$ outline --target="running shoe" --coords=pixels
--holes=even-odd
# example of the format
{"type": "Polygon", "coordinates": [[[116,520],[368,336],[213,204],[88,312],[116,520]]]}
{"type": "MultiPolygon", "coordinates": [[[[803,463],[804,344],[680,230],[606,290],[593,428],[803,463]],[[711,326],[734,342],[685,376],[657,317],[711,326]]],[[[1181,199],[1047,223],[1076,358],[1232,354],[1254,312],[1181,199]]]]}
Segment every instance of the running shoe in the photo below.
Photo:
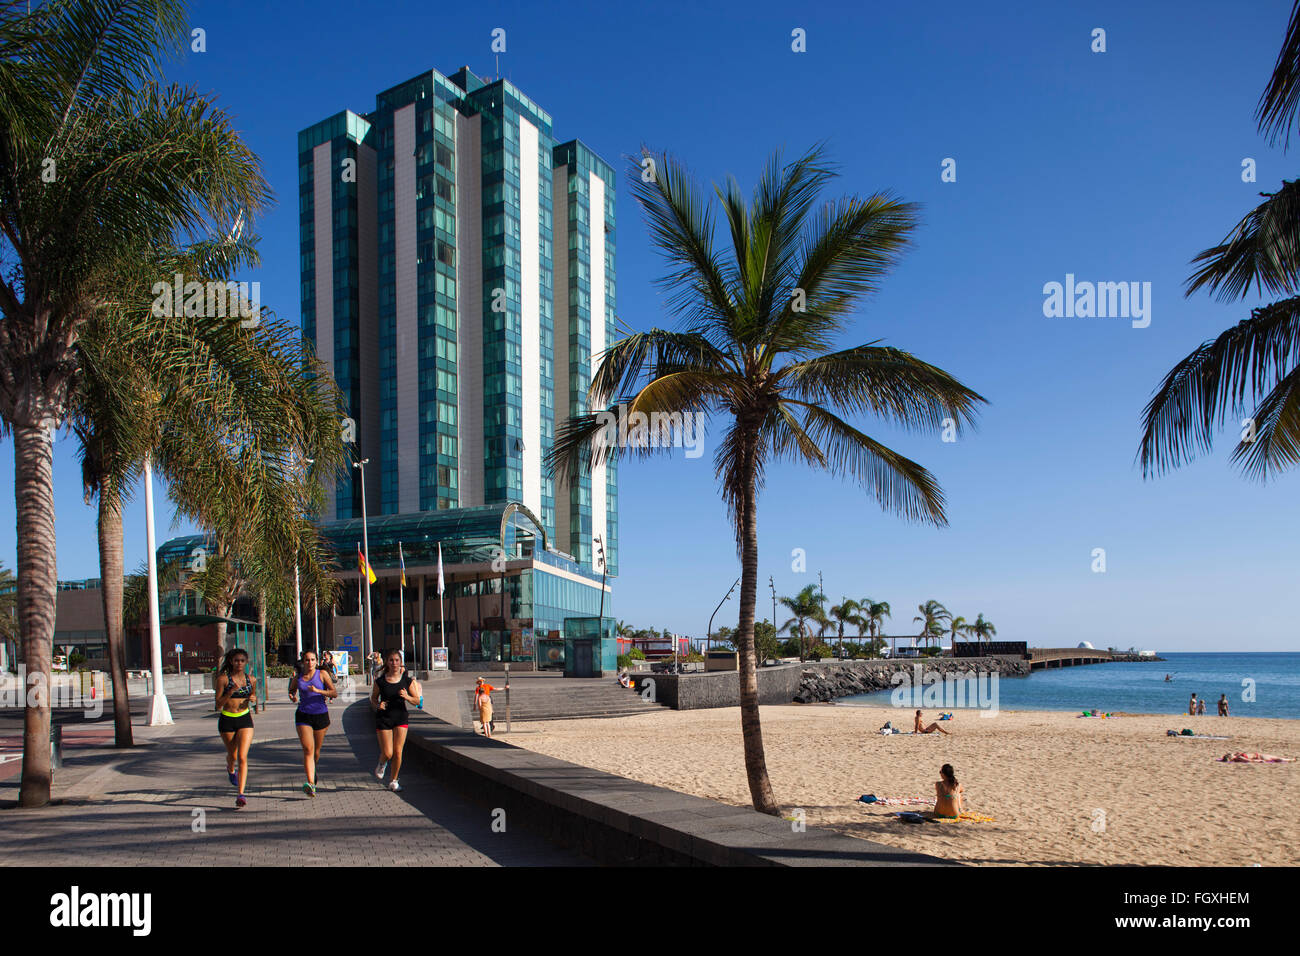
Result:
{"type": "Polygon", "coordinates": [[[238,809],[242,808],[247,804],[246,798],[242,795],[237,796],[235,807],[238,809]]]}
{"type": "Polygon", "coordinates": [[[303,783],[303,791],[310,797],[316,797],[316,785],[308,781],[303,783]]]}
{"type": "Polygon", "coordinates": [[[376,778],[382,781],[386,773],[388,763],[387,761],[383,761],[376,765],[375,774],[376,778]]]}
{"type": "Polygon", "coordinates": [[[238,780],[237,771],[230,771],[228,775],[231,785],[238,786],[238,780]]]}
{"type": "Polygon", "coordinates": [[[393,780],[388,784],[388,789],[393,792],[400,792],[402,788],[401,787],[397,780],[393,780]]]}

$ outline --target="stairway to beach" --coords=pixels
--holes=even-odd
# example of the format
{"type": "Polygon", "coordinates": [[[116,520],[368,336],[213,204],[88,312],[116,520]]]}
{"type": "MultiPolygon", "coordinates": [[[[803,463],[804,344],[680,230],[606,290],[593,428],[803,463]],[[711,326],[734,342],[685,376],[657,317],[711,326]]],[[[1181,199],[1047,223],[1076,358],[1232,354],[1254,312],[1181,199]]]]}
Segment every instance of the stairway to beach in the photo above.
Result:
{"type": "MultiPolygon", "coordinates": [[[[516,679],[511,682],[510,707],[512,722],[615,717],[655,712],[662,710],[662,705],[649,702],[634,690],[622,687],[612,678],[564,678],[563,677],[516,679]]],[[[499,727],[506,718],[506,698],[502,682],[493,681],[494,720],[499,727]]],[[[463,713],[472,713],[473,689],[463,692],[464,702],[463,713]]]]}

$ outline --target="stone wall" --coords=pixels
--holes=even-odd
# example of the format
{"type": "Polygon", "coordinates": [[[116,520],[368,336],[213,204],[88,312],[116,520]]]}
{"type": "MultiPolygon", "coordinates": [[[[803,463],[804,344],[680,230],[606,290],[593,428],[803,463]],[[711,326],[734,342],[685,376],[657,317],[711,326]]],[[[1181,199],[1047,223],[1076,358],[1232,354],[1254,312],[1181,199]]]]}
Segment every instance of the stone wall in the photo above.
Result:
{"type": "Polygon", "coordinates": [[[916,668],[920,667],[922,680],[929,674],[964,676],[972,676],[978,673],[996,673],[1001,677],[1029,676],[1031,669],[1031,662],[1008,657],[954,658],[939,658],[901,660],[839,661],[802,664],[801,678],[792,698],[798,703],[823,702],[857,694],[891,690],[897,685],[893,681],[894,673],[906,673],[910,682],[916,683],[916,668]]]}
{"type": "MultiPolygon", "coordinates": [[[[680,674],[632,674],[638,690],[644,692],[648,682],[653,682],[654,701],[676,710],[690,710],[739,706],[739,673],[735,671],[680,674]]],[[[804,665],[789,664],[758,668],[757,675],[760,704],[787,704],[792,702],[799,687],[804,665]]]]}

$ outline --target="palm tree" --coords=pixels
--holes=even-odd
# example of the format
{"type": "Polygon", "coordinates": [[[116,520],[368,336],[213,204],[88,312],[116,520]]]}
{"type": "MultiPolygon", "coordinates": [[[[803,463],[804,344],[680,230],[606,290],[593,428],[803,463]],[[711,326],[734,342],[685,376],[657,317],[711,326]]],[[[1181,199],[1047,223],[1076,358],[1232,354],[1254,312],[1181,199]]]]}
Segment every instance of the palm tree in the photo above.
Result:
{"type": "MultiPolygon", "coordinates": [[[[156,85],[163,54],[180,48],[189,30],[183,4],[174,0],[66,0],[44,4],[26,15],[12,4],[0,24],[0,224],[5,262],[0,281],[0,417],[12,432],[15,444],[20,629],[28,668],[49,681],[56,584],[52,475],[54,430],[68,420],[81,368],[79,344],[82,331],[100,310],[128,291],[119,285],[123,261],[140,248],[170,248],[180,233],[195,237],[215,224],[223,233],[240,213],[253,217],[270,197],[256,157],[242,144],[230,118],[192,90],[156,85]]],[[[21,807],[48,804],[50,783],[49,708],[47,699],[25,709],[21,807]]]]}
{"type": "MultiPolygon", "coordinates": [[[[696,413],[723,417],[726,426],[714,461],[742,564],[737,634],[742,729],[748,784],[755,809],[779,813],[767,774],[759,714],[754,635],[758,575],[757,506],[769,462],[786,458],[856,480],[888,510],[913,520],[945,524],[942,491],[927,470],[862,432],[842,416],[874,415],[921,431],[972,424],[982,398],[945,372],[901,350],[872,343],[834,350],[863,299],[875,290],[911,239],[917,208],[882,194],[815,205],[835,175],[817,148],[786,165],[776,154],[767,165],[749,202],[734,179],[717,191],[732,246],[728,255],[714,246],[714,207],[676,159],[643,151],[644,163],[632,163],[631,188],[643,210],[653,241],[669,264],[663,282],[682,328],[634,333],[610,345],[593,377],[587,407],[600,411],[572,417],[559,428],[548,462],[574,476],[617,450],[604,440],[610,413],[624,404],[629,413],[696,413]]],[[[655,454],[660,447],[630,448],[634,454],[655,454]]]]}
{"type": "Polygon", "coordinates": [[[843,640],[845,624],[857,624],[860,632],[861,626],[861,619],[856,615],[862,609],[858,602],[843,597],[841,603],[830,608],[829,617],[837,623],[837,634],[838,640],[837,653],[839,657],[843,658],[843,640]]]}
{"type": "Polygon", "coordinates": [[[955,645],[959,636],[969,635],[971,630],[971,626],[962,615],[951,618],[948,624],[947,631],[954,649],[953,652],[955,656],[955,645]]]}
{"type": "MultiPolygon", "coordinates": [[[[223,316],[154,316],[145,299],[107,310],[85,326],[82,339],[83,371],[74,401],[73,427],[81,442],[84,487],[87,500],[97,496],[102,592],[114,691],[116,746],[132,745],[123,653],[121,502],[147,456],[154,459],[186,513],[210,528],[220,520],[212,502],[239,501],[241,527],[259,527],[249,517],[279,504],[295,512],[319,508],[317,486],[305,485],[288,494],[267,487],[296,480],[281,467],[233,470],[230,452],[239,443],[254,443],[265,460],[287,459],[300,449],[320,467],[337,468],[345,454],[335,424],[341,416],[341,398],[322,365],[304,351],[298,333],[264,309],[252,331],[223,316]],[[241,500],[231,482],[249,480],[250,494],[241,500]]],[[[184,252],[140,264],[145,274],[122,277],[125,286],[151,290],[149,279],[181,274],[201,280],[229,280],[235,265],[257,263],[252,246],[232,239],[197,244],[184,252]]],[[[332,580],[317,567],[321,558],[312,528],[301,528],[308,541],[300,545],[312,593],[332,594],[332,580]]],[[[293,555],[284,552],[279,568],[293,565],[293,555]]]]}
{"type": "Polygon", "coordinates": [[[800,642],[800,661],[806,657],[805,639],[811,635],[806,623],[809,619],[815,622],[822,619],[821,604],[823,597],[815,585],[809,584],[792,597],[779,597],[780,604],[794,616],[781,627],[792,628],[791,633],[797,635],[800,642]]]}
{"type": "Polygon", "coordinates": [[[883,625],[883,619],[891,616],[891,609],[888,602],[876,602],[869,598],[865,598],[859,603],[865,612],[864,620],[868,623],[872,640],[871,650],[873,654],[878,653],[884,642],[878,638],[883,625]]]}
{"type": "Polygon", "coordinates": [[[921,614],[913,618],[915,622],[923,622],[923,628],[917,639],[927,643],[942,637],[945,632],[944,622],[951,620],[951,615],[943,605],[932,599],[917,607],[921,614]]]}
{"type": "Polygon", "coordinates": [[[991,638],[997,634],[996,629],[991,622],[985,619],[981,612],[977,618],[976,622],[970,626],[970,633],[974,634],[979,641],[984,642],[991,642],[991,638]]]}
{"type": "MultiPolygon", "coordinates": [[[[1187,296],[1203,288],[1222,301],[1240,300],[1252,291],[1285,297],[1251,310],[1250,316],[1192,351],[1169,372],[1144,410],[1144,428],[1138,455],[1144,478],[1162,474],[1211,449],[1215,430],[1242,417],[1240,437],[1232,456],[1246,475],[1263,480],[1300,462],[1300,294],[1300,181],[1283,181],[1282,187],[1247,214],[1218,245],[1203,251],[1192,262],[1201,264],[1187,281],[1187,296]]],[[[1287,145],[1300,103],[1300,5],[1293,8],[1281,53],[1256,110],[1259,131],[1274,143],[1281,137],[1287,145]]]]}

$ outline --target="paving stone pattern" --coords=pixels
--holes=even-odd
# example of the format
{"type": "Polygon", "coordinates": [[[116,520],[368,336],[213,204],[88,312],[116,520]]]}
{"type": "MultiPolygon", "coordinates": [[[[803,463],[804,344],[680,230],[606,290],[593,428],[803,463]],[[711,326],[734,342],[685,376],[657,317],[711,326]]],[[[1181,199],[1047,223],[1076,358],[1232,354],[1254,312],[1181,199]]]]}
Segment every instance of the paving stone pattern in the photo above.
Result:
{"type": "Polygon", "coordinates": [[[255,717],[256,735],[250,753],[246,808],[235,810],[236,788],[229,783],[210,697],[172,700],[174,726],[144,727],[142,714],[133,715],[136,749],[115,750],[108,734],[101,744],[66,749],[64,768],[55,772],[54,806],[31,810],[17,809],[18,775],[0,782],[0,866],[282,865],[481,866],[592,865],[586,858],[513,826],[507,833],[493,833],[491,810],[432,780],[414,761],[403,766],[401,793],[392,793],[372,775],[378,753],[367,701],[335,706],[318,769],[318,795],[313,799],[302,792],[301,750],[292,725],[293,705],[277,701],[255,717]]]}

